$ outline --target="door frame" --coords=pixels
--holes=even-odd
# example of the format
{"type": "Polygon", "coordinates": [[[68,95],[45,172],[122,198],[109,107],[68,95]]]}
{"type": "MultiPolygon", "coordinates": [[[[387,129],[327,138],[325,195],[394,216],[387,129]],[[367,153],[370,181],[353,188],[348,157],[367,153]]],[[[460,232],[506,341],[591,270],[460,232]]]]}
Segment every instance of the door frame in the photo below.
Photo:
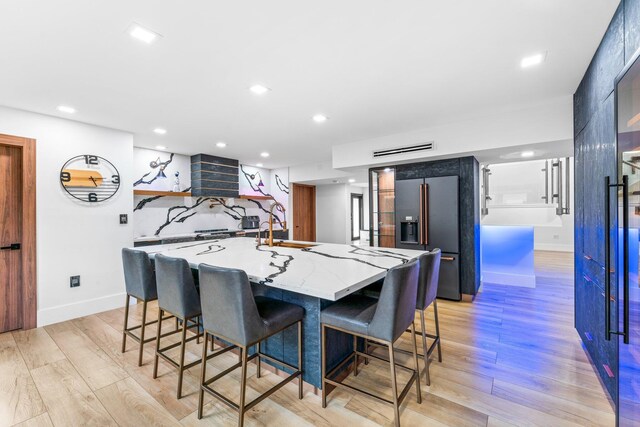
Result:
{"type": "Polygon", "coordinates": [[[37,285],[36,244],[36,139],[19,137],[10,135],[0,134],[0,146],[9,146],[21,149],[22,173],[22,239],[21,244],[22,266],[22,330],[37,328],[37,285]]]}
{"type": "MultiPolygon", "coordinates": [[[[312,191],[312,201],[310,209],[311,211],[311,219],[312,225],[311,229],[312,237],[311,241],[314,242],[316,241],[316,186],[314,185],[301,184],[297,183],[292,183],[291,185],[292,197],[293,195],[292,207],[295,206],[296,189],[300,190],[302,188],[310,188],[312,191]]],[[[294,228],[292,237],[295,241],[295,227],[297,227],[295,220],[295,212],[292,213],[293,224],[294,228]]]]}
{"type": "Polygon", "coordinates": [[[351,214],[350,219],[350,233],[351,241],[360,240],[360,234],[359,232],[362,227],[364,218],[363,199],[363,194],[359,193],[350,193],[350,210],[351,214]],[[353,220],[354,216],[353,205],[353,199],[359,199],[360,206],[359,213],[359,221],[360,227],[358,231],[357,237],[352,234],[353,230],[353,220]]]}

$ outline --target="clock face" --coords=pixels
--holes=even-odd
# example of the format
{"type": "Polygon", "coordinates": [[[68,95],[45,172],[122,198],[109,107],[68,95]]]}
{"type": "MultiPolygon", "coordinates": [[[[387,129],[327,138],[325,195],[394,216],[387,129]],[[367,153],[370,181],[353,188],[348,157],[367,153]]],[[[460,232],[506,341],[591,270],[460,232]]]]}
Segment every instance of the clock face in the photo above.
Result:
{"type": "Polygon", "coordinates": [[[68,160],[63,166],[60,172],[60,181],[65,191],[75,198],[84,202],[95,203],[101,202],[109,199],[115,195],[120,186],[120,176],[118,171],[112,163],[102,157],[94,155],[79,155],[68,160]]]}

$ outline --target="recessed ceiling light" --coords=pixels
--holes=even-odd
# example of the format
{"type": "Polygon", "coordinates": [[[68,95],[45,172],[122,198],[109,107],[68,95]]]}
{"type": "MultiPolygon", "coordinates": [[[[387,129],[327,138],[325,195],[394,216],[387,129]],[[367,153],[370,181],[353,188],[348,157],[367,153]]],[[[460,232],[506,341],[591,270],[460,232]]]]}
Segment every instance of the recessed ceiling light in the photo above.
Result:
{"type": "Polygon", "coordinates": [[[527,68],[532,66],[537,65],[543,62],[546,56],[546,52],[542,53],[540,53],[526,57],[521,60],[521,67],[523,68],[527,68]]]}
{"type": "Polygon", "coordinates": [[[351,178],[347,181],[350,183],[355,183],[356,181],[355,179],[351,178]]]}
{"type": "Polygon", "coordinates": [[[387,167],[388,168],[384,168],[384,172],[390,172],[391,170],[391,168],[387,167]]]}
{"type": "Polygon", "coordinates": [[[261,157],[266,158],[270,156],[271,155],[267,152],[264,152],[260,153],[260,155],[261,157]]]}
{"type": "Polygon", "coordinates": [[[535,153],[532,151],[524,151],[521,153],[521,157],[533,157],[535,153]]]}
{"type": "Polygon", "coordinates": [[[250,89],[251,92],[257,95],[263,95],[270,91],[271,89],[265,86],[258,84],[251,86],[250,89]]]}
{"type": "Polygon", "coordinates": [[[263,167],[263,164],[262,163],[258,163],[257,162],[256,167],[263,167]]]}
{"type": "Polygon", "coordinates": [[[69,106],[59,105],[57,108],[58,111],[70,114],[72,114],[76,112],[76,109],[72,107],[69,106]]]}
{"type": "Polygon", "coordinates": [[[226,147],[227,144],[224,142],[220,142],[222,141],[216,143],[216,145],[217,147],[222,148],[226,147]]]}
{"type": "Polygon", "coordinates": [[[317,123],[322,123],[326,122],[328,118],[324,115],[320,114],[317,114],[313,116],[313,120],[317,123]]]}
{"type": "Polygon", "coordinates": [[[167,147],[161,145],[157,145],[155,148],[158,150],[166,150],[167,147]]]}
{"type": "Polygon", "coordinates": [[[130,36],[143,42],[149,44],[153,43],[160,35],[135,23],[134,23],[129,27],[129,32],[130,36]]]}
{"type": "Polygon", "coordinates": [[[167,132],[167,130],[162,128],[155,128],[154,131],[154,133],[161,135],[165,135],[167,132]]]}

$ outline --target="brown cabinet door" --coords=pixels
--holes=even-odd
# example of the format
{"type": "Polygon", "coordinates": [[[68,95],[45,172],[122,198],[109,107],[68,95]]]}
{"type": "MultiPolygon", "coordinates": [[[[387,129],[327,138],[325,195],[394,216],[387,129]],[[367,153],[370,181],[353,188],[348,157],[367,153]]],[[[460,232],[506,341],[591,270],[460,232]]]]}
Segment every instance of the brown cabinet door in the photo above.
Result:
{"type": "Polygon", "coordinates": [[[20,148],[0,145],[0,249],[0,277],[0,324],[0,333],[22,328],[22,252],[16,245],[22,241],[22,153],[20,148]]]}

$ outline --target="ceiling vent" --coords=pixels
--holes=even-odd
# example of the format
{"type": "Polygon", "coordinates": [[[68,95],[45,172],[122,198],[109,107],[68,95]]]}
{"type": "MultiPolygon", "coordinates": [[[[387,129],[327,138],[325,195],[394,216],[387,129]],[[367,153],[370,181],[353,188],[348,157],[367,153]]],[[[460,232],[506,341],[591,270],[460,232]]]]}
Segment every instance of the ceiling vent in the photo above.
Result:
{"type": "Polygon", "coordinates": [[[416,145],[401,147],[390,149],[379,150],[373,151],[373,157],[376,158],[384,157],[402,154],[413,153],[425,151],[429,151],[434,149],[434,142],[429,142],[416,145]]]}

